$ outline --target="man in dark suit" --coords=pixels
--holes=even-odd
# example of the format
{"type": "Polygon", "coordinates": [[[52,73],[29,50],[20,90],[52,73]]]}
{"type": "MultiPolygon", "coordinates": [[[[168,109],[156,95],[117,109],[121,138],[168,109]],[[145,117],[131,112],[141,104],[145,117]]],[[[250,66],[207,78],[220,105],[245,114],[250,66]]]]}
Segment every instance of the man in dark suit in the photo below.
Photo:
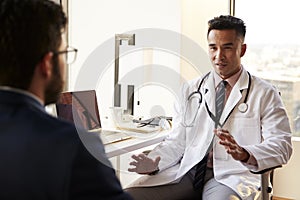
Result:
{"type": "Polygon", "coordinates": [[[0,135],[0,199],[36,199],[40,200],[45,199],[132,199],[129,195],[124,193],[112,167],[105,154],[103,146],[99,137],[89,134],[82,130],[77,130],[73,124],[50,116],[45,112],[44,105],[55,102],[63,87],[66,67],[66,58],[70,59],[71,54],[76,53],[76,49],[67,48],[63,34],[66,24],[66,18],[60,6],[48,0],[0,0],[0,135]],[[86,148],[81,140],[85,140],[86,148]]]}

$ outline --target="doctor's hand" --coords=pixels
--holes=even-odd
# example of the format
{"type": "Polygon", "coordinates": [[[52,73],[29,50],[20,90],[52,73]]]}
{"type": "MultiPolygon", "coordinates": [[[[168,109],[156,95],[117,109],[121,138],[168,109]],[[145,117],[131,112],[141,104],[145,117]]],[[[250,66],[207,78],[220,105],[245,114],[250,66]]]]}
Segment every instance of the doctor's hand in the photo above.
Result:
{"type": "Polygon", "coordinates": [[[131,165],[136,167],[134,168],[129,168],[128,171],[133,172],[135,172],[139,174],[150,174],[159,170],[158,168],[158,164],[161,158],[159,156],[154,159],[156,160],[153,160],[145,155],[146,154],[141,154],[137,155],[132,155],[132,157],[135,161],[128,163],[131,165]]]}
{"type": "Polygon", "coordinates": [[[227,153],[231,155],[235,160],[238,160],[243,162],[247,162],[250,156],[248,152],[245,149],[238,145],[238,144],[231,134],[226,130],[222,129],[215,129],[214,131],[215,135],[219,137],[220,141],[219,144],[223,145],[227,151],[227,153]]]}

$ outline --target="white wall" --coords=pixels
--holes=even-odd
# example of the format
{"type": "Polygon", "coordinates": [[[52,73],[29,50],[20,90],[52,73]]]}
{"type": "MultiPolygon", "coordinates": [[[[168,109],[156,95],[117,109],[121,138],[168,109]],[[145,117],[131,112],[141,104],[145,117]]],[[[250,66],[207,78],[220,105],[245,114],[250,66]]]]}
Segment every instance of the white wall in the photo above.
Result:
{"type": "Polygon", "coordinates": [[[293,138],[293,153],[291,159],[288,164],[282,167],[275,170],[274,179],[274,196],[283,197],[298,200],[300,199],[300,192],[299,187],[300,173],[298,172],[300,168],[300,138],[293,138]]]}
{"type": "MultiPolygon", "coordinates": [[[[121,33],[128,32],[136,33],[136,46],[130,46],[124,45],[120,46],[120,82],[124,85],[131,84],[135,84],[135,99],[141,102],[139,107],[135,102],[135,109],[136,115],[148,117],[152,114],[161,114],[170,115],[172,108],[172,103],[174,99],[174,95],[170,89],[161,84],[155,79],[157,74],[151,74],[161,65],[172,72],[179,73],[179,59],[173,54],[155,49],[155,46],[141,46],[142,43],[146,43],[159,37],[154,35],[161,29],[168,30],[180,33],[181,19],[180,4],[180,0],[154,0],[150,1],[144,0],[71,0],[69,3],[69,44],[79,49],[77,60],[69,69],[69,90],[73,90],[96,89],[99,100],[101,119],[104,126],[106,126],[106,120],[110,111],[109,108],[113,105],[114,41],[114,36],[121,33]],[[150,31],[140,31],[144,28],[151,28],[150,31]],[[162,104],[163,110],[156,106],[162,104]],[[152,67],[144,67],[147,65],[152,65],[152,67]],[[150,85],[155,85],[155,87],[147,87],[150,85]],[[154,96],[158,98],[151,98],[154,96]]],[[[173,42],[176,48],[180,48],[180,39],[175,38],[173,42]]],[[[180,83],[178,80],[173,80],[174,86],[178,88],[180,83]]],[[[122,106],[126,106],[126,102],[122,101],[122,106]]],[[[122,88],[123,92],[127,88],[122,88]]]]}

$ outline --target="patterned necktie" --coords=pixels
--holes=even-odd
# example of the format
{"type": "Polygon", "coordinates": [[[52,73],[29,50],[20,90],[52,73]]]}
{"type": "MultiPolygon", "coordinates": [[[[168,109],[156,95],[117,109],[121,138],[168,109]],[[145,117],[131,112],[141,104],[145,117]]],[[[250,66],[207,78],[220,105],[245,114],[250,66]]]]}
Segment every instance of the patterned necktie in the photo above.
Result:
{"type": "Polygon", "coordinates": [[[220,84],[218,89],[216,93],[216,115],[215,128],[217,128],[224,106],[225,98],[225,90],[227,83],[227,82],[223,80],[220,84]]]}
{"type": "MultiPolygon", "coordinates": [[[[203,189],[205,177],[206,172],[207,164],[209,153],[212,149],[212,143],[209,147],[207,153],[203,159],[197,164],[195,173],[194,180],[193,184],[194,190],[203,189]]],[[[223,80],[220,84],[220,85],[216,93],[216,117],[215,128],[217,128],[219,121],[221,115],[223,110],[225,99],[225,90],[227,83],[227,82],[223,80]]]]}
{"type": "Polygon", "coordinates": [[[206,154],[206,155],[196,166],[196,170],[194,178],[193,185],[194,190],[196,190],[201,189],[202,191],[204,184],[204,180],[206,172],[208,158],[208,154],[206,154]]]}

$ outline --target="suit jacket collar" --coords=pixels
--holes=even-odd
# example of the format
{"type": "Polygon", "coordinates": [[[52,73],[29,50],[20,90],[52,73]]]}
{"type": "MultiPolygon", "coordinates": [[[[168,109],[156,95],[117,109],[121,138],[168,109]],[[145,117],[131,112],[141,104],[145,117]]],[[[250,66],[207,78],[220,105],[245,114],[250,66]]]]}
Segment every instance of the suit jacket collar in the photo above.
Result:
{"type": "MultiPolygon", "coordinates": [[[[243,97],[242,92],[243,90],[248,88],[248,84],[249,80],[247,71],[244,68],[238,80],[232,89],[230,94],[225,105],[223,112],[220,119],[220,124],[223,124],[226,119],[234,108],[242,98],[243,97]]],[[[213,76],[213,73],[210,73],[207,79],[203,85],[204,93],[204,99],[206,102],[211,113],[215,114],[215,94],[216,96],[215,88],[215,84],[213,76]]]]}
{"type": "Polygon", "coordinates": [[[21,93],[13,91],[7,90],[0,90],[0,105],[6,104],[9,105],[22,105],[33,108],[33,109],[37,109],[43,112],[46,112],[44,106],[36,99],[28,95],[21,93]]]}

